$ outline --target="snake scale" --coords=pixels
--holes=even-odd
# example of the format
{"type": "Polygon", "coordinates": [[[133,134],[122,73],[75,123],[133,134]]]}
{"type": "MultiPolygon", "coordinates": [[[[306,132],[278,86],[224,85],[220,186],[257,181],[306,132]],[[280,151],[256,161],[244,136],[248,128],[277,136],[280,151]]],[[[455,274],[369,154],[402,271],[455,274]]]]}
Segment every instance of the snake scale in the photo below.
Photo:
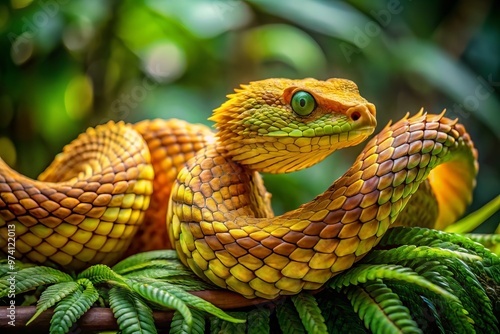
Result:
{"type": "Polygon", "coordinates": [[[205,125],[195,125],[179,120],[148,120],[133,124],[111,122],[89,129],[66,147],[36,181],[20,175],[0,160],[0,247],[6,255],[14,240],[17,258],[43,264],[54,264],[69,270],[77,270],[99,263],[111,265],[127,254],[153,249],[174,247],[182,262],[202,278],[247,297],[275,298],[280,295],[295,294],[304,289],[318,289],[332,276],[349,268],[375,246],[390,226],[415,225],[441,228],[457,219],[470,201],[478,168],[477,153],[469,136],[462,125],[445,117],[421,112],[386,127],[369,141],[350,169],[324,192],[310,202],[282,215],[274,216],[270,204],[271,196],[266,190],[259,172],[285,173],[306,168],[320,161],[335,150],[358,144],[368,138],[376,127],[375,106],[361,97],[355,84],[347,79],[307,80],[271,79],[252,82],[237,89],[211,117],[218,131],[214,133],[205,125]],[[15,240],[9,238],[11,231],[15,231],[15,240]]]}

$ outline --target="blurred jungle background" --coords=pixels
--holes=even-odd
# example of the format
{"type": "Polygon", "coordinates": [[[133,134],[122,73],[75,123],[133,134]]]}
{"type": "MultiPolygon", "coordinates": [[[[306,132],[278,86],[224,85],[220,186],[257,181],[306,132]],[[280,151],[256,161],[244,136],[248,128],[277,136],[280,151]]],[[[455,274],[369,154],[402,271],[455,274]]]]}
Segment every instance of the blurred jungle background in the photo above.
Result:
{"type": "MultiPolygon", "coordinates": [[[[178,118],[211,125],[206,119],[240,83],[271,77],[316,78],[345,77],[357,82],[362,95],[377,106],[378,132],[391,119],[396,120],[423,107],[429,112],[438,113],[447,108],[447,117],[460,119],[466,126],[479,150],[480,170],[474,201],[469,211],[477,209],[500,193],[500,4],[495,0],[427,1],[396,0],[360,1],[295,0],[281,1],[234,1],[212,0],[170,1],[124,0],[2,0],[0,8],[0,156],[20,172],[30,177],[36,177],[63,147],[88,127],[111,120],[137,121],[154,118],[178,118]]],[[[289,175],[265,175],[266,185],[273,194],[274,209],[279,213],[296,207],[317,195],[348,169],[361,149],[362,145],[336,153],[318,166],[289,175]]],[[[499,212],[478,230],[491,233],[500,220],[499,212]]]]}

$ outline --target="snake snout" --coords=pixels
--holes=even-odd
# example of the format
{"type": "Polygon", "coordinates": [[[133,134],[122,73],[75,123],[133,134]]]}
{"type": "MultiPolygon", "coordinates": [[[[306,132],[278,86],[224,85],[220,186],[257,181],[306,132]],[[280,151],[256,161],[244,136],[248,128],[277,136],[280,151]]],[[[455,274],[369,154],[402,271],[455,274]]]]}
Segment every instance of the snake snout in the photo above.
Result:
{"type": "Polygon", "coordinates": [[[376,117],[376,109],[374,104],[370,103],[359,105],[352,107],[347,110],[347,115],[354,123],[357,127],[362,128],[368,127],[369,128],[375,128],[377,124],[376,117]]]}

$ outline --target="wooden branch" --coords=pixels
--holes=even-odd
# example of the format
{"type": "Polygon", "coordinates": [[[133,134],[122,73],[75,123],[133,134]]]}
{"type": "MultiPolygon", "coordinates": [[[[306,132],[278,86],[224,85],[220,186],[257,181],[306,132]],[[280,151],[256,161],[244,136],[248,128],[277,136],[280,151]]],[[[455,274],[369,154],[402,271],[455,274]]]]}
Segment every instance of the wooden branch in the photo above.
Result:
{"type": "MultiPolygon", "coordinates": [[[[26,324],[36,311],[36,306],[16,306],[15,312],[11,312],[7,306],[0,306],[0,333],[47,333],[50,326],[50,321],[54,313],[53,309],[42,312],[33,322],[26,326],[26,324]],[[14,327],[8,323],[15,318],[14,327]],[[13,318],[8,318],[12,313],[13,318]]],[[[193,291],[191,293],[210,302],[216,306],[225,310],[245,307],[271,302],[263,298],[248,299],[236,293],[225,290],[204,290],[202,291],[193,291]]],[[[86,332],[114,330],[119,329],[115,318],[110,308],[92,307],[77,322],[80,329],[86,332]]],[[[162,330],[168,330],[174,311],[154,311],[153,315],[157,329],[162,330]]]]}

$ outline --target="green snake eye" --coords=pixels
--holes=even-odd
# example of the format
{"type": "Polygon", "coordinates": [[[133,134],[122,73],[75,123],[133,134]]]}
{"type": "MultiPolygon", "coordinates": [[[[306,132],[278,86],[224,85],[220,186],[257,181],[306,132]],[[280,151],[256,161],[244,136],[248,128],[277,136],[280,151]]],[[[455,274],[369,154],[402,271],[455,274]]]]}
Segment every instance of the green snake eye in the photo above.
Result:
{"type": "Polygon", "coordinates": [[[303,91],[299,91],[294,94],[291,101],[291,106],[294,112],[300,116],[308,116],[313,112],[316,107],[316,102],[314,98],[310,93],[303,91]]]}

